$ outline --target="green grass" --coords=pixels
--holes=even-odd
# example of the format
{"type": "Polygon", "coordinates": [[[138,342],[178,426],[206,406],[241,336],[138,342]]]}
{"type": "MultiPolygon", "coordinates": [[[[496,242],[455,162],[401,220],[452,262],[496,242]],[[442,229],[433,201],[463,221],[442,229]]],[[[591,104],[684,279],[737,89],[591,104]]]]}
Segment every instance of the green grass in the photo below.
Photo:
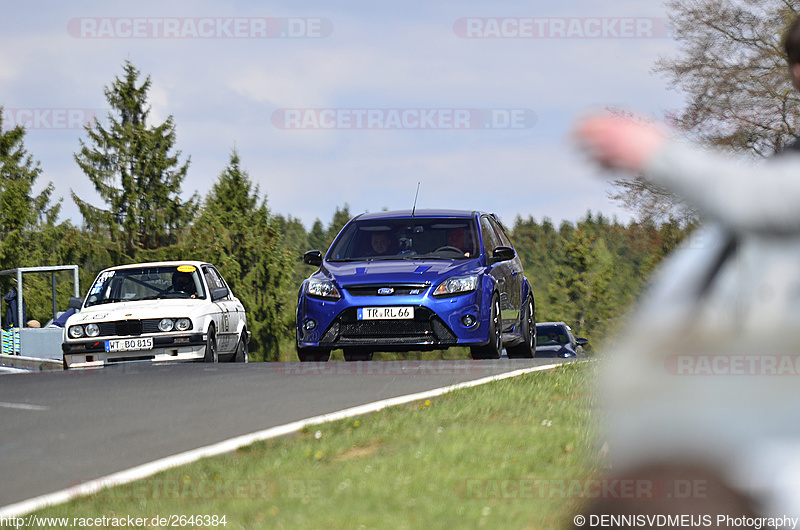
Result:
{"type": "Polygon", "coordinates": [[[392,408],[356,418],[315,426],[289,437],[256,443],[235,452],[166,471],[133,484],[122,485],[64,504],[40,510],[37,515],[52,517],[143,517],[207,514],[225,516],[226,525],[216,528],[392,528],[565,528],[581,500],[558,491],[558,485],[597,475],[598,460],[592,404],[592,383],[596,363],[569,364],[550,372],[534,373],[467,389],[458,390],[430,400],[392,408]]]}

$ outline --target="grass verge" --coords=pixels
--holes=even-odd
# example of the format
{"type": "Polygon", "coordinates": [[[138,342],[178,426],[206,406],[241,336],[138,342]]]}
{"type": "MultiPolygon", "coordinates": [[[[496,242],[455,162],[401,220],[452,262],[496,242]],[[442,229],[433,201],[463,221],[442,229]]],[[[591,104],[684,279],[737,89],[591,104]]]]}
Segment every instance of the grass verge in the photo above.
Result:
{"type": "Polygon", "coordinates": [[[570,492],[569,485],[597,474],[597,452],[592,404],[592,383],[596,363],[568,364],[551,372],[535,373],[449,393],[431,400],[388,409],[361,417],[315,426],[293,436],[256,443],[233,453],[172,469],[138,482],[121,485],[35,513],[40,517],[105,518],[113,528],[113,518],[143,518],[151,528],[166,526],[153,517],[203,516],[183,528],[209,528],[217,515],[217,528],[449,528],[458,527],[515,528],[565,528],[582,500],[570,492]]]}

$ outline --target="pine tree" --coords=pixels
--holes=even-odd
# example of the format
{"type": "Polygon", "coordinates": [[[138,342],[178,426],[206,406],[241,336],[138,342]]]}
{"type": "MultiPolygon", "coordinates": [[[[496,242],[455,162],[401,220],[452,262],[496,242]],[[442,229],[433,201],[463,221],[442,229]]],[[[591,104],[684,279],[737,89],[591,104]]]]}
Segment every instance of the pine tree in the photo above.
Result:
{"type": "Polygon", "coordinates": [[[54,206],[50,207],[50,201],[54,188],[50,182],[40,194],[33,196],[32,191],[34,184],[42,172],[40,165],[24,147],[25,128],[19,125],[7,131],[3,131],[3,110],[0,106],[0,237],[5,237],[15,231],[35,228],[44,224],[54,224],[60,209],[60,202],[54,206]]]}
{"type": "Polygon", "coordinates": [[[32,233],[54,228],[60,208],[60,201],[53,206],[49,205],[54,188],[51,182],[37,195],[33,195],[33,187],[42,172],[40,165],[26,149],[24,145],[25,128],[17,126],[7,131],[3,130],[2,108],[0,106],[0,268],[4,269],[24,266],[39,265],[45,263],[30,254],[38,249],[33,242],[32,233]]]}
{"type": "MultiPolygon", "coordinates": [[[[59,201],[51,206],[51,200],[54,189],[53,183],[48,183],[40,193],[34,194],[33,189],[42,172],[40,165],[27,150],[24,145],[25,129],[20,125],[7,130],[3,129],[3,113],[0,107],[0,269],[74,263],[69,249],[76,231],[67,223],[56,224],[61,205],[59,201]]],[[[44,321],[52,316],[51,282],[50,275],[26,275],[24,296],[29,318],[44,321]]],[[[72,292],[71,277],[59,284],[58,295],[60,307],[65,308],[67,298],[72,292]]],[[[12,286],[16,286],[13,275],[0,278],[2,293],[12,286]]]]}
{"type": "Polygon", "coordinates": [[[334,213],[331,223],[328,228],[328,239],[327,243],[329,247],[335,238],[348,221],[352,218],[352,216],[349,210],[349,206],[346,202],[341,210],[338,206],[334,213]]]}
{"type": "Polygon", "coordinates": [[[278,360],[280,339],[290,333],[292,314],[287,308],[293,307],[293,293],[289,294],[289,286],[292,276],[291,251],[284,247],[280,233],[272,226],[273,220],[267,207],[266,198],[261,198],[258,186],[254,186],[248,174],[242,167],[238,153],[234,149],[227,166],[222,172],[205,199],[202,212],[188,238],[193,246],[189,254],[196,258],[213,262],[220,270],[236,296],[241,300],[247,312],[249,329],[252,335],[251,350],[254,360],[278,360]]]}
{"type": "Polygon", "coordinates": [[[78,206],[88,229],[97,232],[106,232],[109,240],[132,259],[138,251],[156,249],[176,243],[181,230],[190,224],[197,210],[197,199],[195,195],[186,202],[180,200],[181,186],[187,174],[189,161],[179,164],[180,151],[170,154],[176,142],[175,123],[170,115],[163,124],[152,126],[148,124],[150,109],[147,103],[147,94],[151,84],[150,76],[137,86],[140,72],[127,60],[122,78],[117,77],[111,85],[105,89],[105,96],[112,110],[108,116],[109,126],[105,127],[98,122],[86,128],[90,146],[81,139],[81,148],[75,159],[105,203],[106,209],[96,207],[72,194],[73,199],[78,206]]]}
{"type": "Polygon", "coordinates": [[[563,255],[557,263],[553,281],[548,288],[548,297],[555,315],[554,320],[563,320],[575,329],[576,334],[589,334],[594,330],[604,327],[603,323],[612,313],[613,306],[610,296],[609,287],[612,277],[611,256],[603,243],[594,240],[580,227],[576,230],[569,230],[562,224],[562,232],[569,234],[564,240],[563,255]]]}
{"type": "Polygon", "coordinates": [[[316,219],[308,236],[308,242],[309,250],[319,250],[324,254],[329,246],[328,235],[324,229],[321,220],[316,219]]]}

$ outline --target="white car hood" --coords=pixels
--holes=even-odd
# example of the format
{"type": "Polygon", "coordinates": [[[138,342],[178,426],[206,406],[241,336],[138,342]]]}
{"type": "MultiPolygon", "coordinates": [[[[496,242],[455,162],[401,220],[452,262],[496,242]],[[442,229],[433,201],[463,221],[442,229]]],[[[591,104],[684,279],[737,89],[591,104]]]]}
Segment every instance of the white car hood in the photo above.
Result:
{"type": "Polygon", "coordinates": [[[174,318],[195,316],[204,313],[203,308],[207,308],[211,305],[206,300],[198,299],[160,299],[156,300],[122,302],[92,306],[72,315],[67,321],[66,326],[82,323],[97,321],[137,320],[138,319],[170,317],[174,318]]]}

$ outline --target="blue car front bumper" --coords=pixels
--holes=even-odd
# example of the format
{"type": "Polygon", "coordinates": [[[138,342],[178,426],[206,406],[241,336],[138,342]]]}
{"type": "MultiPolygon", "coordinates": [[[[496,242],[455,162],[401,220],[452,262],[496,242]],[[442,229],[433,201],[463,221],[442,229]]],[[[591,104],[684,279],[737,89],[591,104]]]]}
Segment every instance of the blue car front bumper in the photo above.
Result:
{"type": "Polygon", "coordinates": [[[427,349],[442,349],[457,345],[470,346],[485,345],[488,341],[488,319],[484,317],[489,309],[482,307],[483,296],[480,291],[450,297],[436,298],[426,293],[419,295],[381,296],[354,296],[345,290],[341,299],[334,301],[316,299],[305,294],[300,295],[297,314],[297,334],[299,347],[333,349],[351,347],[364,347],[392,351],[427,349]],[[359,319],[358,309],[372,307],[414,307],[413,319],[371,320],[359,319]]]}

